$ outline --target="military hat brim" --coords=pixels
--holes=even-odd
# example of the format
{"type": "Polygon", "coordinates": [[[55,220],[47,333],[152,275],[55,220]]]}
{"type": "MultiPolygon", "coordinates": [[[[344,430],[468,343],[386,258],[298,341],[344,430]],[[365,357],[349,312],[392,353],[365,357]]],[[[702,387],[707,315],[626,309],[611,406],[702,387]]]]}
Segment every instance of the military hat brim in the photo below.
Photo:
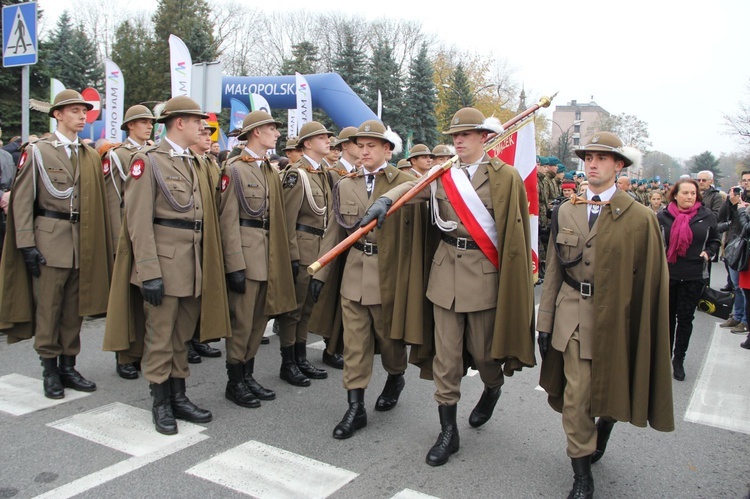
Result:
{"type": "Polygon", "coordinates": [[[630,166],[632,165],[632,161],[622,154],[621,150],[618,148],[610,146],[603,144],[588,144],[582,148],[576,149],[574,152],[580,159],[585,160],[586,153],[593,152],[606,152],[614,154],[617,158],[623,161],[626,167],[630,166]]]}
{"type": "Polygon", "coordinates": [[[131,117],[124,121],[120,127],[122,131],[128,131],[127,124],[133,121],[140,119],[149,119],[152,123],[156,121],[156,119],[152,114],[143,113],[131,117]]]}
{"type": "Polygon", "coordinates": [[[167,113],[163,113],[155,119],[157,123],[164,123],[170,119],[174,117],[185,116],[193,116],[197,117],[201,119],[208,119],[210,116],[199,109],[182,109],[167,113]]]}
{"type": "Polygon", "coordinates": [[[303,148],[304,141],[318,135],[327,135],[329,138],[335,135],[334,133],[325,129],[320,129],[311,132],[303,136],[297,137],[297,149],[303,148]]]}
{"type": "Polygon", "coordinates": [[[48,113],[49,117],[54,117],[54,111],[62,108],[69,105],[82,105],[86,107],[89,112],[91,110],[95,107],[91,103],[81,99],[75,98],[71,98],[59,102],[53,105],[50,109],[48,113]]]}
{"type": "Polygon", "coordinates": [[[278,127],[282,127],[282,123],[276,120],[271,118],[271,119],[262,120],[256,123],[249,125],[241,130],[240,134],[238,136],[238,140],[247,140],[247,135],[254,129],[267,124],[274,124],[278,127]]]}

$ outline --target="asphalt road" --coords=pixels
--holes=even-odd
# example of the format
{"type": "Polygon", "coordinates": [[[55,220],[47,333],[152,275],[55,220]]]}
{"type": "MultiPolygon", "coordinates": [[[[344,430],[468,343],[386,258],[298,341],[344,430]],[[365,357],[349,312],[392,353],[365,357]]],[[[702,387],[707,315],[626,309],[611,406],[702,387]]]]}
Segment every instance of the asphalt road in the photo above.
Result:
{"type": "MultiPolygon", "coordinates": [[[[264,497],[382,498],[405,497],[475,498],[480,497],[566,497],[573,480],[560,418],[547,404],[545,394],[537,389],[539,369],[526,370],[507,379],[493,419],[482,428],[472,429],[466,421],[483,388],[479,376],[464,377],[458,413],[461,448],[444,467],[432,468],[423,462],[440,429],[431,381],[420,380],[416,368],[407,369],[407,384],[397,408],[387,413],[374,412],[374,403],[387,377],[378,362],[367,397],[368,425],[349,440],[335,441],[330,434],[346,410],[346,393],[341,384],[342,372],[329,369],[329,377],[306,388],[293,387],[278,379],[278,340],[274,335],[270,345],[261,346],[256,362],[256,378],[278,396],[258,409],[243,409],[226,401],[224,359],[207,359],[191,368],[187,394],[194,402],[213,411],[214,421],[204,425],[181,424],[177,437],[161,437],[150,428],[150,398],[146,380],[125,381],[115,375],[113,354],[102,352],[103,320],[85,320],[78,370],[98,384],[96,393],[75,399],[69,389],[63,403],[20,415],[12,415],[9,403],[27,396],[7,386],[31,381],[29,392],[38,398],[41,393],[41,367],[30,342],[9,345],[0,337],[0,497],[32,497],[47,493],[49,497],[244,497],[248,494],[264,497]]],[[[687,380],[673,383],[676,431],[667,434],[618,423],[604,458],[593,467],[597,497],[617,498],[652,497],[694,498],[750,497],[750,429],[736,422],[750,418],[744,413],[750,393],[750,351],[738,349],[743,337],[716,328],[718,320],[699,312],[686,361],[687,380]],[[734,374],[725,381],[736,394],[717,403],[726,414],[718,424],[693,422],[690,405],[709,398],[700,388],[731,367],[734,374]],[[732,357],[731,366],[710,350],[733,345],[745,356],[732,357]]],[[[722,265],[714,265],[713,285],[720,287],[725,276],[722,265]]],[[[319,366],[321,351],[309,347],[309,357],[319,366]]]]}

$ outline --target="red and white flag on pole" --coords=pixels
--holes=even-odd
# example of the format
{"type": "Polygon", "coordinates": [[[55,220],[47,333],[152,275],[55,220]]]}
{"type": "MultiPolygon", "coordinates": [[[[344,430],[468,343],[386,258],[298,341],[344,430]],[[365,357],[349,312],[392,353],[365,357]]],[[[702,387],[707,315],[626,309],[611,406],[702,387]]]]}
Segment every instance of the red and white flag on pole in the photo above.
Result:
{"type": "Polygon", "coordinates": [[[489,153],[491,157],[497,157],[506,163],[512,165],[517,169],[524,181],[526,189],[529,207],[533,271],[534,275],[538,274],[539,261],[538,252],[538,240],[539,208],[536,172],[536,159],[535,128],[532,120],[524,126],[498,145],[494,150],[489,153]]]}

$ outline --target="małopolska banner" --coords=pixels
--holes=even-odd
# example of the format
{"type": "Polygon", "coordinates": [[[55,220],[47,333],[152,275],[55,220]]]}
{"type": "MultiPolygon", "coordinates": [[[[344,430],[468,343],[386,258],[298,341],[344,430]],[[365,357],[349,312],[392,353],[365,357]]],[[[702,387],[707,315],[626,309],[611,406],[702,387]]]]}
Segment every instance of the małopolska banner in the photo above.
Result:
{"type": "Polygon", "coordinates": [[[170,51],[171,93],[172,98],[185,95],[191,96],[191,84],[192,60],[188,48],[180,38],[170,33],[169,40],[170,51]]]}
{"type": "Polygon", "coordinates": [[[114,142],[120,142],[122,139],[122,133],[121,129],[124,113],[124,77],[118,65],[114,62],[110,60],[105,60],[105,73],[106,77],[105,96],[105,133],[104,137],[108,140],[114,142]]]}
{"type": "Polygon", "coordinates": [[[309,85],[304,76],[299,73],[295,73],[296,81],[297,116],[297,133],[307,122],[312,121],[312,98],[309,85]]]}

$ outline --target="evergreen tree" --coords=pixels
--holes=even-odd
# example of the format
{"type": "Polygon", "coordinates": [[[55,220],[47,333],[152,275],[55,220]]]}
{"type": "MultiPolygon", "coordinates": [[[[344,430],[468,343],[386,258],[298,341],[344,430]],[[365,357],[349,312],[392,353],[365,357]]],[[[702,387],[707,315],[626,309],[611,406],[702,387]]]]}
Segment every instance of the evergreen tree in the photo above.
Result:
{"type": "Polygon", "coordinates": [[[447,94],[446,105],[443,115],[441,119],[442,124],[448,125],[454,114],[460,109],[464,107],[473,107],[475,104],[475,97],[471,91],[468,77],[463,67],[462,63],[459,62],[451,74],[450,82],[447,94]]]}
{"type": "Polygon", "coordinates": [[[386,42],[381,42],[373,51],[369,76],[367,83],[367,93],[365,101],[373,111],[377,112],[378,89],[381,93],[382,99],[382,122],[397,132],[405,142],[409,127],[406,123],[406,114],[403,109],[403,94],[402,85],[397,63],[393,56],[393,48],[386,42]]]}
{"type": "Polygon", "coordinates": [[[413,143],[421,143],[432,147],[438,143],[437,119],[435,113],[435,106],[437,101],[436,92],[433,80],[433,69],[428,57],[427,45],[423,44],[417,56],[411,63],[405,98],[405,115],[407,127],[407,132],[413,132],[413,143]]]}
{"type": "Polygon", "coordinates": [[[345,26],[342,36],[343,40],[343,44],[340,48],[333,61],[333,70],[338,73],[356,94],[361,98],[365,95],[365,86],[367,75],[366,61],[367,61],[365,52],[361,49],[357,48],[353,29],[349,26],[345,26]]]}
{"type": "Polygon", "coordinates": [[[50,76],[61,81],[66,88],[72,88],[80,91],[84,87],[78,88],[74,87],[74,82],[78,81],[78,76],[74,74],[75,70],[73,64],[70,64],[70,55],[73,50],[74,31],[72,21],[67,11],[64,11],[58,19],[56,27],[52,32],[49,42],[49,52],[46,56],[47,64],[50,72],[50,76]]]}
{"type": "Polygon", "coordinates": [[[166,100],[171,97],[171,81],[169,49],[169,35],[173,34],[181,39],[189,50],[193,63],[208,62],[215,61],[218,57],[218,50],[213,34],[213,26],[210,19],[210,10],[206,0],[159,0],[157,9],[152,19],[156,36],[152,51],[154,58],[150,78],[154,80],[154,87],[159,92],[152,96],[152,100],[166,100]]]}
{"type": "Polygon", "coordinates": [[[305,41],[292,46],[292,57],[288,59],[284,59],[281,66],[280,71],[282,75],[293,75],[297,72],[303,75],[316,73],[320,62],[320,58],[317,46],[310,42],[305,41]]]}
{"type": "Polygon", "coordinates": [[[697,173],[706,170],[713,172],[714,176],[714,179],[718,180],[724,176],[719,167],[720,161],[709,151],[704,151],[704,152],[694,156],[688,161],[693,164],[690,170],[693,173],[697,173]]]}
{"type": "Polygon", "coordinates": [[[115,41],[112,47],[111,58],[121,69],[125,82],[125,96],[124,103],[125,109],[135,104],[146,103],[149,107],[153,107],[153,101],[162,100],[163,89],[159,88],[157,79],[152,78],[153,68],[156,64],[153,47],[155,43],[153,37],[143,21],[134,20],[124,22],[119,25],[116,31],[115,41]]]}

